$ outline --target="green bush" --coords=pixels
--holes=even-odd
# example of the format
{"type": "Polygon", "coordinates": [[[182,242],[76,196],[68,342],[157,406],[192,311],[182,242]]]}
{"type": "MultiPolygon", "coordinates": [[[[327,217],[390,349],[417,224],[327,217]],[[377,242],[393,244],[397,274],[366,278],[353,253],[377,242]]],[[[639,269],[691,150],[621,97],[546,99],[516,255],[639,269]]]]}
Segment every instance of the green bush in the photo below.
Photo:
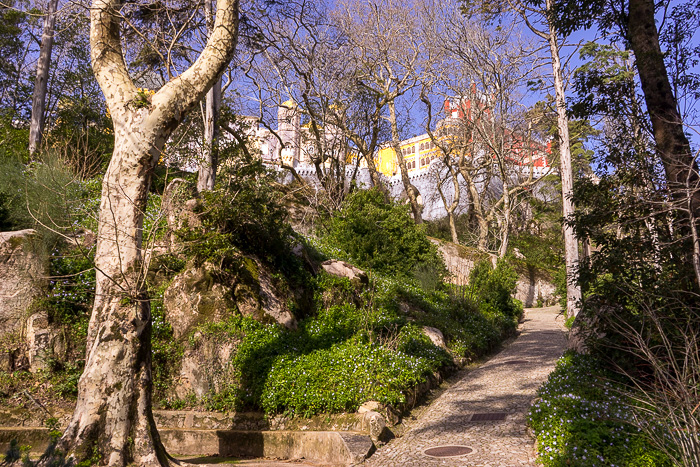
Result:
{"type": "Polygon", "coordinates": [[[81,219],[84,218],[85,199],[90,192],[89,183],[82,181],[74,175],[61,159],[54,155],[49,154],[45,156],[42,162],[34,162],[26,166],[18,156],[0,154],[0,224],[12,230],[31,228],[36,229],[40,234],[44,250],[49,251],[62,243],[64,234],[71,234],[81,227],[81,219]]]}
{"type": "Polygon", "coordinates": [[[631,417],[627,401],[619,396],[619,389],[612,376],[591,356],[568,353],[557,363],[557,367],[538,391],[540,400],[531,407],[529,422],[537,438],[539,461],[546,467],[562,467],[566,466],[589,467],[609,466],[660,467],[672,465],[661,452],[653,448],[637,429],[627,422],[631,417]]]}
{"type": "Polygon", "coordinates": [[[346,198],[340,210],[334,213],[327,223],[324,241],[344,251],[352,262],[359,266],[380,274],[401,276],[405,278],[413,278],[419,267],[424,275],[426,269],[432,272],[432,276],[441,277],[445,274],[445,267],[436,247],[426,237],[423,227],[417,226],[411,218],[407,206],[386,201],[383,194],[377,189],[370,190],[356,190],[346,198]]]}
{"type": "Polygon", "coordinates": [[[61,325],[76,326],[76,330],[82,338],[86,336],[87,326],[94,298],[95,288],[94,248],[85,251],[73,250],[64,247],[54,249],[51,256],[50,267],[51,278],[49,282],[49,291],[46,298],[40,304],[47,309],[50,320],[61,325]]]}
{"type": "Polygon", "coordinates": [[[491,266],[491,261],[485,260],[476,264],[470,275],[468,286],[474,299],[484,311],[489,311],[493,313],[501,313],[513,318],[520,318],[523,312],[522,303],[513,298],[518,276],[514,269],[503,260],[499,260],[495,269],[491,266]]]}
{"type": "Polygon", "coordinates": [[[292,231],[287,221],[287,210],[281,202],[283,195],[280,185],[276,182],[275,173],[266,168],[260,159],[250,158],[237,150],[235,146],[222,149],[222,164],[216,188],[203,193],[202,215],[205,231],[202,239],[202,232],[193,232],[198,237],[198,245],[192,246],[197,250],[196,254],[202,257],[215,257],[229,245],[240,251],[256,255],[271,264],[283,263],[289,255],[292,231]],[[211,236],[207,232],[215,232],[211,236]]]}
{"type": "Polygon", "coordinates": [[[323,412],[334,412],[353,411],[366,400],[373,400],[397,406],[405,402],[405,391],[424,380],[431,369],[430,362],[424,358],[411,356],[376,344],[372,345],[359,339],[351,339],[326,349],[295,356],[284,356],[277,358],[271,368],[262,393],[261,404],[267,413],[285,412],[307,415],[323,412]]]}

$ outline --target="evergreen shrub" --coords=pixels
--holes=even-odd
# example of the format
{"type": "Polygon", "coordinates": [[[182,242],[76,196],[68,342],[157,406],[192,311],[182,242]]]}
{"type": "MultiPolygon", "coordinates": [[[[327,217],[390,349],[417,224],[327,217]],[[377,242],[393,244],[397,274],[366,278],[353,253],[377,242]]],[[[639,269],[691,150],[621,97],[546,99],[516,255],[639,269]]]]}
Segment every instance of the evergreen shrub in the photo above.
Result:
{"type": "Polygon", "coordinates": [[[514,269],[503,260],[499,260],[494,270],[490,261],[485,260],[477,263],[470,274],[468,287],[471,291],[473,300],[478,303],[483,312],[501,313],[509,317],[518,319],[522,316],[523,308],[521,302],[513,298],[518,276],[514,269]]]}
{"type": "Polygon", "coordinates": [[[419,267],[424,275],[427,269],[435,277],[442,278],[447,271],[435,245],[426,237],[423,226],[416,225],[409,215],[408,206],[386,201],[383,193],[375,189],[370,190],[357,190],[348,195],[339,211],[335,212],[327,222],[324,242],[334,245],[345,252],[351,261],[360,267],[381,274],[413,278],[419,267]]]}

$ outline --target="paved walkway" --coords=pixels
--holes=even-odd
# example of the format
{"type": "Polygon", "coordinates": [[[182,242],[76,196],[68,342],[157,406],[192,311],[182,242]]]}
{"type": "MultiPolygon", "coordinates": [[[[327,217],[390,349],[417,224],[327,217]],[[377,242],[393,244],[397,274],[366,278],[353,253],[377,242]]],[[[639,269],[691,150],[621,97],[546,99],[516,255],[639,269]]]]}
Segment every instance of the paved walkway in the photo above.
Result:
{"type": "Polygon", "coordinates": [[[566,337],[560,326],[561,317],[555,321],[559,312],[559,307],[526,309],[524,322],[520,326],[521,333],[514,342],[478,368],[466,374],[464,378],[447,390],[428,407],[415,424],[403,437],[394,440],[376,452],[362,467],[420,466],[429,467],[471,466],[495,467],[535,466],[533,439],[526,432],[527,413],[538,388],[552,370],[556,361],[566,348],[566,337]],[[458,445],[473,448],[472,453],[456,457],[430,457],[423,452],[427,449],[447,445],[458,445]],[[506,419],[500,421],[478,421],[498,414],[506,419]]]}

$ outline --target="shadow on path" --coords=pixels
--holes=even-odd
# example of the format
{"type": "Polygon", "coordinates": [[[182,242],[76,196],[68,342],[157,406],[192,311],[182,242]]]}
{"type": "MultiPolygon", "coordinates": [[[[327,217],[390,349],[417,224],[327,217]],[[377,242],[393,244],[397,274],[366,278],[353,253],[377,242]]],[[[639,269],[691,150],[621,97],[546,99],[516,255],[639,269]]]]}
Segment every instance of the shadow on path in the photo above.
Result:
{"type": "Polygon", "coordinates": [[[394,440],[379,450],[364,464],[368,467],[413,466],[488,466],[492,467],[535,466],[533,439],[528,435],[526,424],[527,413],[539,387],[554,368],[556,361],[566,349],[566,336],[560,325],[559,307],[525,310],[525,318],[520,325],[520,334],[512,343],[479,367],[468,373],[431,403],[412,428],[402,437],[394,440]],[[473,453],[457,457],[435,458],[423,454],[427,448],[446,445],[464,445],[473,449],[473,453]],[[475,418],[502,417],[495,421],[474,421],[474,414],[483,414],[475,418]]]}

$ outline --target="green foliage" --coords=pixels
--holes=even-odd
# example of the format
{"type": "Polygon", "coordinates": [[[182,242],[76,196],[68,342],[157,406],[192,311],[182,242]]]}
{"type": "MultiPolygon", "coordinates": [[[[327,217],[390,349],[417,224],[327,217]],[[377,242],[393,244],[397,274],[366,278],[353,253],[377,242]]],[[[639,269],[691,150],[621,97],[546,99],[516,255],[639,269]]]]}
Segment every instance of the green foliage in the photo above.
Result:
{"type": "Polygon", "coordinates": [[[41,306],[47,310],[51,321],[63,325],[76,326],[77,337],[85,339],[87,330],[87,323],[94,298],[95,288],[94,247],[88,250],[69,249],[65,247],[54,249],[51,255],[50,270],[49,292],[46,298],[41,301],[41,306]]]}
{"type": "Polygon", "coordinates": [[[297,356],[278,358],[271,368],[262,395],[261,404],[266,412],[271,413],[286,411],[297,414],[308,415],[323,412],[335,412],[352,411],[369,399],[397,406],[405,402],[404,391],[423,381],[431,369],[431,362],[425,358],[413,357],[402,352],[356,340],[348,340],[329,348],[297,356]]]}
{"type": "Polygon", "coordinates": [[[50,251],[62,241],[62,234],[72,234],[80,228],[80,221],[88,215],[84,201],[91,192],[92,187],[91,183],[82,181],[74,175],[61,159],[52,155],[47,155],[42,162],[35,162],[25,165],[19,156],[3,155],[0,149],[0,210],[3,214],[0,221],[14,230],[29,228],[36,229],[40,234],[45,250],[50,251]]]}
{"type": "Polygon", "coordinates": [[[531,409],[529,421],[537,436],[539,461],[546,467],[572,466],[583,467],[614,466],[659,467],[671,465],[661,452],[653,448],[637,429],[630,426],[631,414],[628,401],[619,396],[619,386],[593,357],[568,353],[559,361],[555,370],[538,392],[540,399],[531,409]]]}
{"type": "MultiPolygon", "coordinates": [[[[517,248],[520,253],[525,257],[522,261],[526,267],[533,268],[552,273],[562,269],[563,264],[563,242],[560,228],[549,229],[545,232],[534,233],[522,232],[512,238],[509,247],[511,251],[517,248]]],[[[512,262],[519,262],[514,258],[508,258],[512,262]]]]}
{"type": "MultiPolygon", "coordinates": [[[[425,228],[425,232],[428,236],[451,242],[452,240],[448,217],[444,217],[439,219],[424,222],[425,228]]],[[[467,232],[473,231],[474,227],[470,222],[470,218],[469,214],[460,214],[455,216],[455,224],[459,237],[460,243],[467,243],[467,232]]]]}
{"type": "MultiPolygon", "coordinates": [[[[400,407],[405,402],[408,391],[437,371],[444,371],[452,366],[452,356],[470,359],[476,358],[491,350],[514,329],[515,320],[503,312],[481,312],[470,301],[457,301],[441,290],[426,291],[409,281],[375,275],[369,290],[360,290],[347,279],[338,278],[322,272],[313,281],[316,313],[300,321],[298,329],[293,331],[274,325],[266,325],[249,318],[234,315],[221,322],[202,325],[196,332],[216,342],[235,342],[237,346],[231,362],[234,379],[225,383],[223,388],[206,396],[200,403],[210,410],[239,410],[243,408],[262,408],[267,414],[284,413],[309,415],[321,412],[353,411],[366,400],[377,400],[400,407]],[[421,326],[432,326],[443,330],[449,352],[435,346],[422,332],[421,326]]],[[[197,405],[196,400],[163,402],[170,408],[197,405]]]]}
{"type": "Polygon", "coordinates": [[[148,244],[152,244],[154,240],[161,240],[167,231],[167,220],[164,212],[161,207],[162,198],[159,194],[149,193],[147,201],[146,210],[144,214],[143,233],[144,231],[144,243],[148,244]]]}
{"type": "Polygon", "coordinates": [[[151,341],[152,353],[152,365],[154,398],[161,398],[172,384],[174,378],[179,370],[179,366],[183,356],[183,344],[175,339],[171,323],[167,321],[163,307],[163,294],[171,282],[165,282],[156,287],[149,287],[152,327],[151,341]]]}
{"type": "Polygon", "coordinates": [[[470,275],[469,282],[469,287],[473,292],[473,297],[483,312],[502,313],[509,317],[519,319],[523,313],[522,303],[512,297],[517,283],[517,272],[503,260],[499,260],[495,269],[492,266],[490,261],[486,260],[476,264],[470,275]]]}
{"type": "Polygon", "coordinates": [[[441,277],[445,274],[445,268],[436,248],[427,238],[422,227],[416,225],[409,215],[408,207],[386,201],[383,194],[378,190],[356,190],[346,198],[340,210],[334,213],[327,223],[327,231],[324,236],[324,241],[345,251],[349,258],[359,266],[381,274],[401,276],[407,278],[412,278],[418,267],[431,272],[434,276],[441,277]]]}
{"type": "Polygon", "coordinates": [[[539,187],[537,195],[530,197],[527,201],[531,208],[532,218],[529,222],[527,228],[513,234],[509,246],[508,262],[521,271],[525,270],[530,273],[536,271],[547,276],[556,284],[556,295],[560,297],[560,304],[562,308],[566,308],[566,272],[564,262],[564,245],[561,227],[561,186],[558,177],[548,176],[539,187]],[[520,255],[515,254],[516,249],[520,255]]]}
{"type": "Polygon", "coordinates": [[[283,196],[280,185],[275,181],[275,174],[267,169],[260,159],[249,157],[232,145],[221,149],[222,164],[215,190],[203,192],[202,219],[205,227],[204,232],[194,232],[198,241],[191,247],[194,255],[204,261],[214,259],[218,263],[221,257],[228,257],[236,251],[254,254],[271,264],[279,264],[289,257],[289,243],[292,232],[290,226],[286,222],[287,210],[280,202],[283,196]]]}

